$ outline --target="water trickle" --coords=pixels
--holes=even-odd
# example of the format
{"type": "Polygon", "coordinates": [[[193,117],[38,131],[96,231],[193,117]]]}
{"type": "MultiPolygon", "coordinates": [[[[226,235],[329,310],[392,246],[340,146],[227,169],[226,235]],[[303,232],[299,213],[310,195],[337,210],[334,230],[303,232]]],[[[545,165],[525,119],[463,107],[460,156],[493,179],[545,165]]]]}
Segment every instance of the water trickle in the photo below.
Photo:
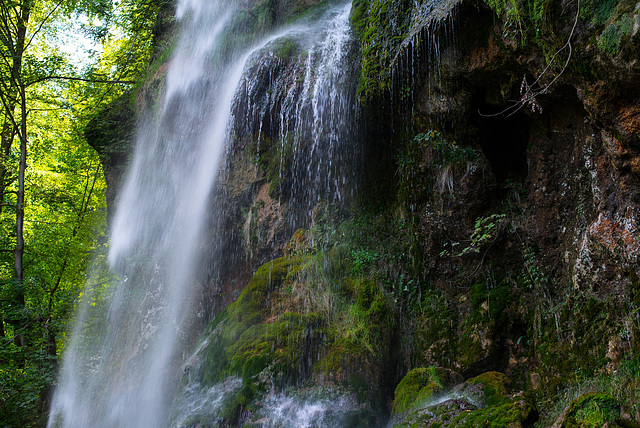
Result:
{"type": "Polygon", "coordinates": [[[247,71],[246,85],[243,89],[244,98],[234,111],[236,134],[240,144],[248,145],[250,140],[257,139],[257,155],[262,156],[268,151],[278,154],[274,167],[279,184],[273,195],[281,203],[289,204],[289,218],[284,220],[291,225],[306,226],[312,210],[319,202],[342,202],[351,198],[354,188],[356,166],[351,163],[357,158],[353,142],[356,102],[357,64],[349,56],[355,47],[349,24],[350,4],[327,11],[326,20],[310,25],[310,32],[291,34],[267,47],[256,55],[247,71]]]}
{"type": "MultiPolygon", "coordinates": [[[[337,156],[339,148],[348,144],[355,89],[347,76],[355,76],[345,65],[350,37],[348,29],[349,5],[330,9],[320,21],[281,31],[257,43],[254,48],[230,49],[224,38],[235,13],[235,1],[181,0],[176,13],[181,22],[182,32],[165,80],[163,98],[156,111],[149,115],[138,128],[136,148],[112,224],[109,264],[117,280],[108,286],[88,284],[67,349],[52,406],[48,427],[161,427],[167,424],[180,373],[183,352],[188,344],[194,309],[194,294],[198,287],[201,249],[209,244],[204,235],[211,195],[229,137],[229,130],[250,125],[289,146],[280,150],[279,173],[283,181],[288,173],[292,201],[297,201],[298,215],[289,220],[308,222],[309,208],[322,199],[343,199],[343,184],[356,168],[340,173],[345,161],[337,156]],[[304,64],[301,74],[286,79],[274,72],[278,58],[270,51],[288,40],[301,48],[291,64],[304,64]],[[272,91],[264,91],[259,79],[265,78],[272,91]]],[[[178,401],[185,400],[181,412],[173,413],[179,426],[184,415],[212,407],[238,385],[231,380],[221,387],[204,389],[192,385],[178,401]]]]}

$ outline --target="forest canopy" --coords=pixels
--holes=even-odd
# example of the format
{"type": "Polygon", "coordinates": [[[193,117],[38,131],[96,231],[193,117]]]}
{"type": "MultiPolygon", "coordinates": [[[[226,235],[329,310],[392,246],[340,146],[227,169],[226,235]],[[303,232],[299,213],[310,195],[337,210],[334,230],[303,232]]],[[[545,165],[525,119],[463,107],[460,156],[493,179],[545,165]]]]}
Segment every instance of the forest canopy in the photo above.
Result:
{"type": "Polygon", "coordinates": [[[101,275],[106,276],[103,262],[106,242],[105,182],[98,155],[87,143],[84,130],[87,124],[117,98],[132,92],[144,73],[151,54],[155,20],[162,0],[3,0],[0,4],[0,398],[0,420],[3,426],[37,426],[43,422],[60,354],[65,342],[65,330],[86,279],[88,264],[94,263],[99,286],[101,275]]]}

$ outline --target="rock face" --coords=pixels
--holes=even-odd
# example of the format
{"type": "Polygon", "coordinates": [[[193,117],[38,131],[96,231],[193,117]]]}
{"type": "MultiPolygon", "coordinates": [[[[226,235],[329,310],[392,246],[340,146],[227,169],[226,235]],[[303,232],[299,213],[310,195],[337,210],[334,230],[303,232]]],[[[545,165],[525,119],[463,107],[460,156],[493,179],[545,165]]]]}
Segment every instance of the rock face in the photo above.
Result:
{"type": "MultiPolygon", "coordinates": [[[[226,219],[209,232],[217,246],[209,254],[226,254],[224,269],[208,272],[210,287],[202,301],[211,323],[185,374],[185,385],[221,386],[227,397],[221,412],[202,416],[198,423],[243,425],[264,422],[267,399],[294,389],[307,398],[329,385],[345,399],[344,427],[382,423],[388,414],[400,426],[530,426],[539,419],[542,426],[593,426],[583,420],[601,401],[609,407],[602,423],[636,425],[640,422],[638,354],[640,350],[640,283],[637,272],[640,249],[640,102],[640,4],[634,1],[462,0],[425,1],[355,0],[350,21],[359,48],[360,70],[354,70],[353,91],[358,85],[358,114],[352,130],[358,148],[343,159],[361,159],[351,179],[359,183],[352,197],[340,205],[325,195],[319,205],[296,199],[306,146],[292,144],[297,128],[279,120],[289,94],[302,92],[295,74],[303,48],[286,40],[255,57],[236,109],[254,108],[235,123],[237,137],[229,147],[228,163],[218,189],[219,205],[211,210],[226,219]],[[570,404],[571,390],[592,393],[570,404]],[[430,399],[457,393],[436,405],[430,399]],[[264,283],[267,270],[275,275],[264,283]]],[[[314,2],[245,1],[250,31],[266,31],[314,2]]],[[[102,134],[86,133],[100,151],[109,177],[115,177],[124,153],[103,135],[125,135],[107,126],[102,134]]],[[[113,118],[127,116],[125,107],[113,106],[113,118]]]]}

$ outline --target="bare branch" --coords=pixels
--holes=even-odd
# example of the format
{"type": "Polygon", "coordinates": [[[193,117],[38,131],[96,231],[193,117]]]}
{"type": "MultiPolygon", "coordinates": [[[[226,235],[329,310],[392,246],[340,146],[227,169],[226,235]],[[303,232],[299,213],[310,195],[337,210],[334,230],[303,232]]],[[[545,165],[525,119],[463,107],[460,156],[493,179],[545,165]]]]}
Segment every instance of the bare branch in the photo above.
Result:
{"type": "Polygon", "coordinates": [[[525,75],[521,84],[520,92],[521,98],[512,105],[497,113],[493,114],[485,114],[478,112],[482,117],[492,117],[504,115],[510,117],[524,107],[529,106],[534,113],[537,109],[542,114],[542,108],[536,99],[539,95],[547,93],[548,89],[552,86],[565,71],[571,58],[573,52],[571,42],[573,36],[578,22],[580,11],[580,0],[577,0],[577,8],[573,26],[565,44],[561,48],[556,51],[540,75],[535,79],[533,83],[529,84],[525,75]],[[534,89],[541,79],[549,70],[551,66],[555,61],[556,57],[566,49],[569,51],[562,69],[555,76],[551,81],[538,89],[534,89]]]}

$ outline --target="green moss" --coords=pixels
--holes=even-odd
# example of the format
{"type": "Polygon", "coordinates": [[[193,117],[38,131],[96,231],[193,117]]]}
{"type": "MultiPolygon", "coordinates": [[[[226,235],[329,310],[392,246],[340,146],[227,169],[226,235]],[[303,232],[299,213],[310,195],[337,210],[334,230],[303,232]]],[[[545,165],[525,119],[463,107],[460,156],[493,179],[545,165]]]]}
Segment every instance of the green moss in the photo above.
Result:
{"type": "Polygon", "coordinates": [[[360,1],[356,3],[351,16],[351,23],[362,42],[361,74],[358,90],[364,100],[372,99],[391,87],[391,62],[399,50],[401,43],[408,34],[411,14],[410,10],[414,3],[406,0],[373,0],[369,2],[360,1]]]}
{"type": "Polygon", "coordinates": [[[410,371],[401,381],[396,388],[395,393],[395,397],[392,406],[392,410],[393,414],[400,414],[406,412],[418,403],[424,402],[434,398],[443,390],[443,380],[434,366],[427,368],[417,368],[410,371]]]}
{"type": "Polygon", "coordinates": [[[415,305],[416,315],[414,319],[415,327],[412,332],[417,365],[427,365],[436,363],[448,368],[448,363],[454,360],[454,355],[459,350],[454,346],[456,341],[456,331],[450,327],[458,322],[457,313],[451,309],[449,304],[444,295],[433,290],[424,290],[422,301],[415,305]],[[432,355],[437,356],[441,359],[436,362],[430,359],[421,359],[427,350],[431,350],[432,355]]]}
{"type": "Polygon", "coordinates": [[[600,26],[606,23],[610,18],[621,0],[582,0],[581,5],[580,18],[596,26],[600,26]]]}
{"type": "Polygon", "coordinates": [[[626,14],[606,27],[599,37],[597,44],[600,50],[612,57],[616,55],[619,49],[623,36],[630,34],[633,28],[633,19],[626,14]]]}
{"type": "Polygon", "coordinates": [[[548,380],[541,384],[541,395],[544,401],[553,396],[558,388],[565,388],[569,385],[591,379],[599,372],[604,371],[610,362],[607,354],[611,339],[619,336],[628,330],[624,320],[629,312],[628,303],[613,294],[602,300],[593,295],[574,294],[568,298],[553,312],[548,312],[538,307],[534,328],[528,335],[534,339],[536,357],[540,362],[540,374],[548,380]]]}
{"type": "Polygon", "coordinates": [[[516,397],[512,399],[503,401],[499,404],[494,405],[486,408],[468,412],[462,412],[455,416],[446,426],[455,427],[490,427],[494,428],[521,426],[528,421],[535,418],[537,414],[537,410],[531,402],[523,397],[516,397]]]}
{"type": "Polygon", "coordinates": [[[313,332],[319,327],[320,321],[313,313],[303,316],[295,314],[283,314],[273,323],[266,322],[269,315],[269,299],[272,292],[287,282],[300,268],[305,259],[297,257],[284,257],[268,263],[258,269],[237,300],[216,317],[210,324],[207,330],[209,343],[201,353],[205,362],[201,368],[201,380],[208,384],[212,384],[234,373],[247,381],[276,360],[289,368],[298,354],[296,347],[299,343],[299,337],[303,337],[302,331],[306,328],[313,332]]]}
{"type": "Polygon", "coordinates": [[[362,32],[366,24],[367,13],[368,3],[366,0],[353,0],[350,18],[350,25],[354,30],[356,34],[360,37],[362,36],[362,32]]]}
{"type": "Polygon", "coordinates": [[[274,41],[273,48],[274,54],[280,58],[286,60],[290,58],[294,57],[298,55],[300,51],[297,41],[293,38],[286,37],[274,41]]]}
{"type": "Polygon", "coordinates": [[[254,377],[269,367],[277,382],[284,383],[297,376],[299,370],[304,370],[304,362],[300,361],[302,354],[313,341],[320,342],[322,337],[321,322],[315,314],[302,315],[293,313],[284,313],[273,322],[256,324],[251,326],[241,334],[238,340],[228,346],[227,353],[230,357],[228,373],[240,375],[245,383],[253,382],[254,377]]]}
{"type": "Polygon", "coordinates": [[[474,378],[468,380],[467,383],[474,385],[481,385],[483,389],[486,405],[491,406],[497,405],[502,403],[507,399],[509,379],[505,374],[493,371],[489,372],[486,372],[474,378]]]}
{"type": "MultiPolygon", "coordinates": [[[[286,186],[287,174],[294,152],[294,135],[288,132],[283,138],[273,141],[263,135],[262,140],[258,146],[261,150],[258,154],[258,164],[265,175],[266,179],[270,182],[269,193],[270,197],[277,199],[281,196],[283,186],[286,186]]],[[[288,50],[294,48],[285,43],[281,48],[284,50],[283,55],[287,54],[288,50]]]]}
{"type": "Polygon", "coordinates": [[[255,390],[252,384],[244,384],[240,390],[234,394],[226,398],[218,416],[218,418],[222,419],[229,425],[234,425],[237,423],[242,411],[251,405],[251,400],[254,398],[255,390]]]}
{"type": "Polygon", "coordinates": [[[572,402],[568,410],[566,418],[561,428],[567,428],[580,427],[589,428],[602,427],[607,423],[612,426],[620,420],[620,405],[616,399],[609,394],[594,392],[582,396],[572,402]]]}

